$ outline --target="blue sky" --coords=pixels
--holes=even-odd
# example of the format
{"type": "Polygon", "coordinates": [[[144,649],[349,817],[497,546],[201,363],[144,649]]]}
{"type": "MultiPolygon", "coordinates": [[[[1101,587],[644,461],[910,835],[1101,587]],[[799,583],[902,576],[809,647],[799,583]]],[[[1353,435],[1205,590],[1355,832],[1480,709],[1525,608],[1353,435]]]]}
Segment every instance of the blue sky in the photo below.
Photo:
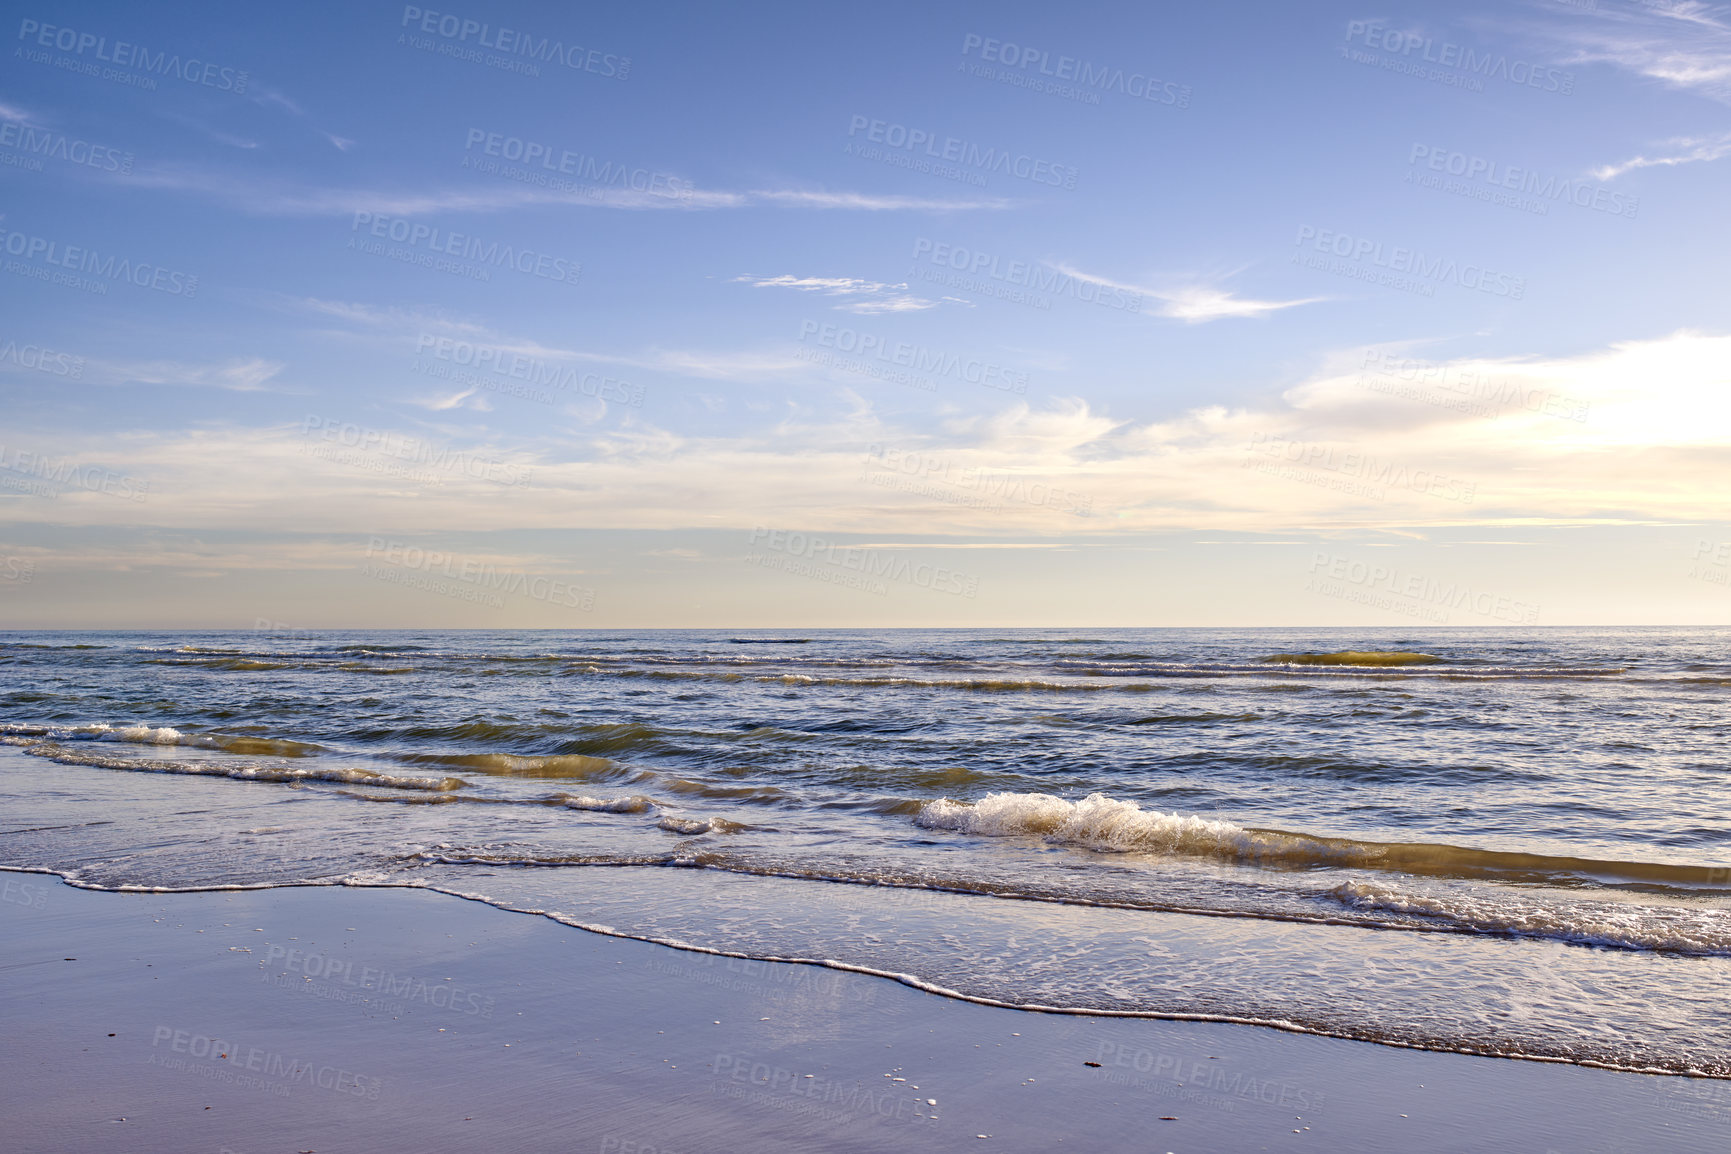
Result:
{"type": "Polygon", "coordinates": [[[1724,275],[1731,162],[1731,8],[1709,4],[1531,2],[1472,6],[1188,5],[746,6],[5,4],[0,159],[0,622],[26,626],[547,626],[1118,624],[1664,624],[1731,622],[1725,476],[1731,433],[1731,290],[1724,275]]]}

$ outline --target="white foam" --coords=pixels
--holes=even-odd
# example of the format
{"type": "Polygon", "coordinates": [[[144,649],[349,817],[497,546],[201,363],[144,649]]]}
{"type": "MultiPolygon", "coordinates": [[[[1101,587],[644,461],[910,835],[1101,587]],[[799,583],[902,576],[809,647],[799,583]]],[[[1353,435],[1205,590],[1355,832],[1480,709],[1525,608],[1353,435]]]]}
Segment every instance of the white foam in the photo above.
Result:
{"type": "Polygon", "coordinates": [[[408,790],[448,792],[466,787],[468,782],[456,777],[433,778],[392,775],[354,768],[306,768],[210,761],[206,762],[188,762],[149,758],[133,758],[81,751],[41,742],[28,747],[26,752],[58,763],[125,771],[232,778],[236,780],[283,783],[317,781],[408,790]]]}
{"type": "Polygon", "coordinates": [[[564,795],[563,804],[567,807],[581,810],[614,813],[642,813],[650,809],[654,803],[650,798],[639,795],[608,799],[576,795],[564,795]]]}
{"type": "Polygon", "coordinates": [[[657,823],[658,827],[667,831],[687,835],[694,835],[706,833],[725,833],[738,831],[747,827],[718,817],[702,820],[685,819],[672,816],[663,816],[657,823]]]}
{"type": "Polygon", "coordinates": [[[11,723],[0,725],[0,733],[57,740],[99,740],[145,744],[198,746],[215,748],[218,744],[209,738],[185,734],[171,727],[152,727],[147,725],[127,724],[116,725],[99,722],[94,724],[68,726],[34,725],[11,723]]]}
{"type": "Polygon", "coordinates": [[[1602,947],[1718,955],[1731,954],[1731,912],[1711,909],[1671,909],[1647,906],[1618,907],[1606,904],[1581,902],[1568,905],[1541,905],[1502,895],[1483,897],[1418,893],[1391,886],[1355,881],[1342,884],[1329,891],[1329,896],[1352,909],[1371,909],[1419,916],[1476,932],[1548,939],[1602,947]]]}
{"type": "Polygon", "coordinates": [[[996,792],[972,804],[944,799],[926,804],[914,820],[921,826],[987,836],[1041,835],[1048,840],[1116,852],[1179,852],[1255,856],[1261,848],[1259,836],[1229,822],[1142,810],[1136,804],[1095,793],[1076,803],[1046,794],[996,792]]]}

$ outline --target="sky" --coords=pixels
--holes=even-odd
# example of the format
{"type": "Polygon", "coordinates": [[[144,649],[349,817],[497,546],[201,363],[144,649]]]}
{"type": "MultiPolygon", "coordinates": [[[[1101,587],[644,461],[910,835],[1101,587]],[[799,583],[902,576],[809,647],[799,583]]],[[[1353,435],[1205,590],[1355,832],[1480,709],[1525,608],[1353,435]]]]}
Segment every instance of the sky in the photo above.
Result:
{"type": "Polygon", "coordinates": [[[1731,623],[1731,9],[1690,2],[919,4],[143,3],[4,2],[0,22],[0,628],[1323,626],[1711,625],[1731,623]]]}

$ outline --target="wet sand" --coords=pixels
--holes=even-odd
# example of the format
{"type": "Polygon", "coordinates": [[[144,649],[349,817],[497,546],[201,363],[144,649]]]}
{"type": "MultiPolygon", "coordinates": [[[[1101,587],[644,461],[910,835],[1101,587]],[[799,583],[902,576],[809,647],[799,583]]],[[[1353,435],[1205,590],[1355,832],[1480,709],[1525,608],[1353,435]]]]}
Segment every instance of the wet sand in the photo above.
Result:
{"type": "Polygon", "coordinates": [[[307,888],[167,895],[84,892],[43,874],[0,873],[0,992],[6,1041],[0,1065],[0,1112],[10,1150],[182,1152],[577,1151],[612,1154],[837,1150],[1466,1151],[1721,1151],[1731,1130],[1731,1082],[1635,1075],[1566,1065],[1431,1053],[1233,1025],[1027,1013],[945,999],[879,978],[818,967],[743,961],[599,935],[439,894],[403,889],[307,888]]]}

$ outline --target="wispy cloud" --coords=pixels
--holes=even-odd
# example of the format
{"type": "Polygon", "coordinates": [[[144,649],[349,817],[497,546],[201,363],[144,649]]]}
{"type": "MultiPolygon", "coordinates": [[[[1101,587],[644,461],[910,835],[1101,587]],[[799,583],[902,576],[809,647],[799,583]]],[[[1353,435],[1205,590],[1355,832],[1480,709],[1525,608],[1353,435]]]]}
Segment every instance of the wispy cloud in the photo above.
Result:
{"type": "Polygon", "coordinates": [[[1195,284],[1166,289],[1126,283],[1088,273],[1066,264],[1052,263],[1050,267],[1075,279],[1151,298],[1159,303],[1153,312],[1157,315],[1194,324],[1229,318],[1257,318],[1288,308],[1325,301],[1326,296],[1279,301],[1271,301],[1237,297],[1231,292],[1214,286],[1195,284]]]}
{"type": "Polygon", "coordinates": [[[259,143],[255,140],[241,137],[216,128],[198,118],[169,110],[164,110],[159,114],[170,120],[199,132],[220,144],[242,150],[251,151],[259,148],[259,143]]]}
{"type": "Polygon", "coordinates": [[[442,311],[400,306],[381,306],[360,302],[267,293],[257,297],[268,306],[342,321],[350,325],[411,335],[428,331],[455,336],[485,336],[491,331],[483,324],[442,311]]]}
{"type": "Polygon", "coordinates": [[[299,118],[307,115],[298,103],[281,91],[253,83],[251,90],[251,100],[261,105],[273,105],[299,118]]]}
{"type": "Polygon", "coordinates": [[[1544,32],[1561,38],[1572,51],[1568,64],[1606,63],[1683,89],[1696,91],[1715,100],[1731,103],[1731,24],[1727,24],[1724,9],[1693,0],[1674,3],[1650,0],[1641,3],[1600,7],[1583,20],[1545,26],[1544,32]]]}
{"type": "MultiPolygon", "coordinates": [[[[540,206],[646,211],[714,211],[769,206],[816,210],[877,212],[902,211],[934,213],[1009,208],[1006,200],[951,200],[798,189],[719,190],[688,187],[675,196],[653,191],[604,187],[564,190],[505,185],[410,189],[394,188],[321,187],[279,178],[244,175],[207,166],[161,164],[137,168],[132,174],[113,178],[127,186],[188,194],[218,201],[251,215],[277,217],[347,216],[360,211],[405,216],[442,212],[495,213],[540,206]]],[[[335,147],[348,152],[356,142],[323,132],[335,147]]],[[[251,147],[236,138],[236,147],[251,147]]]]}
{"type": "Polygon", "coordinates": [[[937,307],[940,302],[912,295],[906,282],[892,284],[852,278],[796,277],[789,273],[771,277],[741,276],[732,279],[737,283],[745,283],[760,287],[787,288],[847,299],[834,307],[865,315],[919,311],[937,307]]]}
{"type": "MultiPolygon", "coordinates": [[[[141,429],[124,436],[81,426],[63,429],[42,449],[72,459],[98,459],[151,482],[150,500],[127,513],[169,526],[364,534],[385,523],[410,531],[729,527],[781,523],[897,541],[947,534],[1079,539],[1171,527],[1287,534],[1301,528],[1482,526],[1486,540],[1519,526],[1722,519],[1724,499],[1707,478],[1731,465],[1730,337],[1684,332],[1565,357],[1467,358],[1444,363],[1439,379],[1491,382],[1515,400],[1493,418],[1366,387],[1362,372],[1333,363],[1281,397],[1250,407],[1204,406],[1143,422],[1129,421],[1071,397],[1038,408],[1022,403],[915,427],[850,397],[747,431],[679,433],[629,413],[616,426],[561,427],[510,452],[533,471],[533,483],[502,496],[498,485],[454,470],[431,486],[389,482],[350,461],[309,457],[299,426],[141,429]],[[1070,517],[1036,503],[977,508],[957,478],[1010,477],[1091,497],[1095,517],[1070,517]],[[861,482],[861,462],[872,444],[923,454],[941,466],[932,492],[897,491],[861,482]],[[1530,400],[1559,394],[1591,401],[1589,420],[1559,420],[1530,400]],[[1477,489],[1472,501],[1439,495],[1439,476],[1477,489]]],[[[110,524],[115,510],[101,495],[18,499],[9,512],[19,523],[110,524]]],[[[499,455],[460,413],[472,398],[455,398],[404,431],[467,451],[499,455]]]]}
{"type": "Polygon", "coordinates": [[[1661,142],[1660,146],[1666,150],[1663,154],[1651,156],[1643,154],[1615,164],[1604,166],[1593,171],[1593,177],[1605,182],[1629,171],[1651,167],[1670,167],[1699,162],[1707,162],[1719,159],[1731,153],[1731,132],[1714,137],[1679,137],[1661,142]]]}
{"type": "Polygon", "coordinates": [[[193,387],[211,387],[240,392],[276,391],[268,387],[286,367],[284,363],[260,357],[230,359],[221,363],[196,364],[174,361],[116,361],[92,359],[88,362],[84,378],[92,383],[171,385],[193,387]]]}
{"type": "Polygon", "coordinates": [[[448,394],[438,394],[413,400],[412,403],[436,412],[448,411],[460,408],[468,408],[480,411],[491,411],[492,407],[487,398],[479,394],[479,388],[471,388],[448,394]]]}
{"type": "MultiPolygon", "coordinates": [[[[240,357],[218,362],[200,363],[166,360],[134,360],[85,357],[79,379],[85,384],[118,386],[135,384],[214,388],[238,392],[285,392],[289,390],[273,384],[287,366],[282,362],[262,357],[240,357]]],[[[15,357],[0,362],[0,372],[34,371],[22,368],[15,357]]]]}
{"type": "Polygon", "coordinates": [[[772,190],[758,189],[746,194],[750,199],[799,207],[869,211],[922,211],[933,212],[998,210],[1010,207],[1012,202],[1002,198],[964,201],[902,196],[886,196],[849,192],[798,190],[772,190]]]}
{"type": "Polygon", "coordinates": [[[277,296],[264,298],[279,307],[341,322],[395,346],[416,347],[424,334],[455,338],[498,348],[503,353],[549,362],[603,365],[644,370],[705,379],[751,381],[780,376],[810,373],[810,364],[776,350],[720,350],[651,348],[627,352],[607,352],[559,347],[506,332],[481,322],[443,312],[317,298],[277,296]]]}

